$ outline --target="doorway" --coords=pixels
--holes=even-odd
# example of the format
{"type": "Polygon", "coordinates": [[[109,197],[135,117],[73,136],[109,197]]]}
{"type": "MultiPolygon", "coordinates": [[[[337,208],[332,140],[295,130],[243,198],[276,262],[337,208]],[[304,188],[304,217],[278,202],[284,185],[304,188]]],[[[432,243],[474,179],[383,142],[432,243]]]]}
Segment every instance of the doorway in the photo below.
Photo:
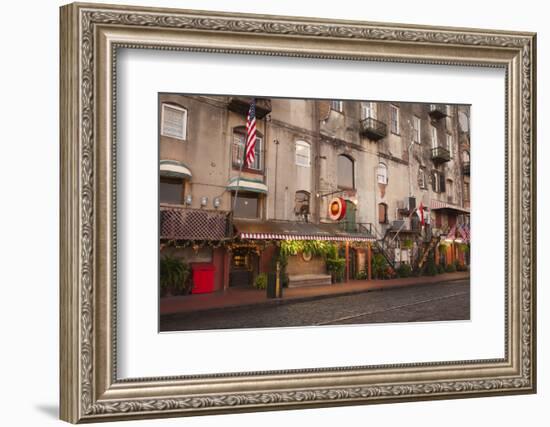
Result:
{"type": "Polygon", "coordinates": [[[258,274],[259,258],[254,248],[245,246],[246,247],[238,247],[234,248],[231,255],[230,274],[229,287],[252,287],[256,276],[258,274]]]}

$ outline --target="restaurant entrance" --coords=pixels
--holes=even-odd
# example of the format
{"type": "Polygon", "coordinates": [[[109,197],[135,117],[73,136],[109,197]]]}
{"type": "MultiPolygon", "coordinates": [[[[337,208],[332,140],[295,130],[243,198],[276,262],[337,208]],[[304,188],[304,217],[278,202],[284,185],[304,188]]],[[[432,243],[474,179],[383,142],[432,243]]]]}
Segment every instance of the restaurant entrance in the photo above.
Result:
{"type": "Polygon", "coordinates": [[[254,279],[258,273],[259,257],[254,247],[247,246],[233,248],[231,255],[230,274],[229,287],[252,287],[254,279]]]}

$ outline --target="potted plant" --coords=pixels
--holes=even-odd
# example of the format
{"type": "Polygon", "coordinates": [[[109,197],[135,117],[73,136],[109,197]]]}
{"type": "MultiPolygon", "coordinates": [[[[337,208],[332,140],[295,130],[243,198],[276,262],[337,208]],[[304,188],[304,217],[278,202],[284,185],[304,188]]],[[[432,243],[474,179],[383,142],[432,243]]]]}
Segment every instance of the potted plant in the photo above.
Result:
{"type": "Polygon", "coordinates": [[[191,275],[189,265],[182,260],[165,254],[160,260],[160,282],[161,296],[168,296],[180,294],[188,294],[191,290],[191,284],[189,279],[191,275]]]}

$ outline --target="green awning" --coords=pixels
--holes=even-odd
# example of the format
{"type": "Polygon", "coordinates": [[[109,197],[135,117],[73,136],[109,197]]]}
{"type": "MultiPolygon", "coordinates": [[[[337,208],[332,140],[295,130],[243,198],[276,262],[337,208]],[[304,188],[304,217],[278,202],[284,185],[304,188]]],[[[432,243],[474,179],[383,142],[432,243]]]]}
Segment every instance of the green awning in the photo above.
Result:
{"type": "Polygon", "coordinates": [[[248,178],[241,178],[235,177],[231,178],[228,184],[227,189],[234,191],[238,189],[240,191],[254,192],[256,193],[267,194],[268,190],[267,186],[261,181],[248,178]]]}
{"type": "Polygon", "coordinates": [[[192,178],[192,174],[190,170],[186,165],[181,162],[173,160],[160,160],[160,175],[164,177],[169,177],[185,179],[189,180],[192,178]]]}

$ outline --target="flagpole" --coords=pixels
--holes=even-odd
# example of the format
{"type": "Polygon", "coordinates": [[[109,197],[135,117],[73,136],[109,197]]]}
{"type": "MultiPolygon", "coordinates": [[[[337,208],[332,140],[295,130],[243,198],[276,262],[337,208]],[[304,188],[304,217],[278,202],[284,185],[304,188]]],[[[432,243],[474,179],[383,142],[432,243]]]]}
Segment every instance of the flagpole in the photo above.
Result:
{"type": "Polygon", "coordinates": [[[237,180],[237,186],[235,192],[233,207],[232,211],[235,212],[238,195],[239,188],[240,184],[240,180],[243,166],[246,156],[246,141],[243,148],[243,157],[240,162],[239,172],[237,180]]]}

